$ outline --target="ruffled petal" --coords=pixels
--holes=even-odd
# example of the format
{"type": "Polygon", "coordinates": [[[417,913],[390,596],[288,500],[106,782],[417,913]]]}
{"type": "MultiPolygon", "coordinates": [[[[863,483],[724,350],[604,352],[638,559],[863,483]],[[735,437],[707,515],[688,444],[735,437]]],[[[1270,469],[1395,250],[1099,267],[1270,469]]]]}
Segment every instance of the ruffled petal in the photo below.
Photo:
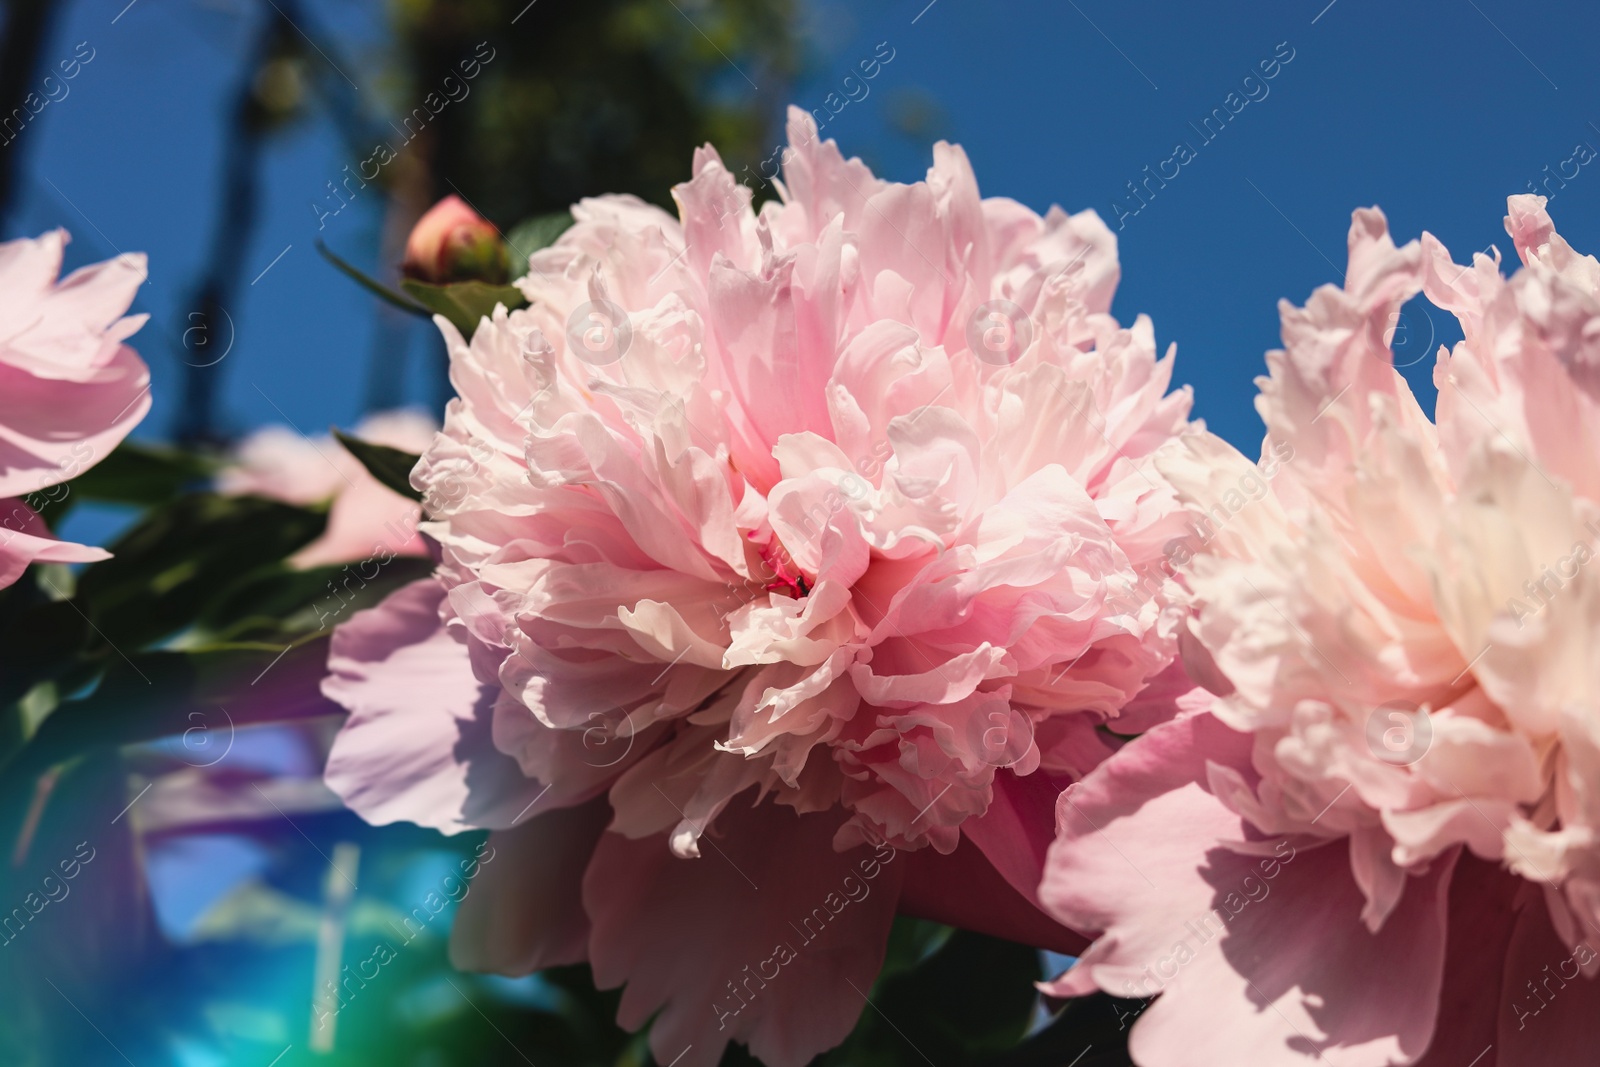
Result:
{"type": "Polygon", "coordinates": [[[323,693],[351,712],[330,750],[325,782],[359,815],[377,825],[403,820],[453,833],[476,828],[504,828],[515,824],[541,794],[541,784],[525,777],[515,761],[495,748],[491,734],[495,688],[476,681],[466,645],[439,617],[445,590],[431,578],[405,585],[375,608],[360,612],[335,630],[323,693]]]}
{"type": "Polygon", "coordinates": [[[590,929],[582,900],[583,871],[603,832],[610,811],[602,798],[583,805],[541,812],[512,829],[493,832],[477,854],[479,869],[455,916],[450,941],[450,963],[459,969],[519,976],[550,967],[584,962],[590,929]]]}
{"type": "Polygon", "coordinates": [[[746,1044],[754,1056],[772,1067],[799,1067],[842,1040],[854,1026],[881,966],[905,864],[891,849],[835,852],[831,844],[838,818],[823,814],[799,816],[771,803],[750,807],[747,798],[736,800],[717,821],[714,847],[695,860],[678,859],[657,839],[631,841],[614,834],[605,835],[584,878],[584,901],[594,928],[589,955],[597,984],[604,988],[625,984],[618,1023],[633,1030],[654,1016],[649,1045],[658,1062],[679,1061],[681,1067],[715,1067],[730,1039],[746,1044]]]}

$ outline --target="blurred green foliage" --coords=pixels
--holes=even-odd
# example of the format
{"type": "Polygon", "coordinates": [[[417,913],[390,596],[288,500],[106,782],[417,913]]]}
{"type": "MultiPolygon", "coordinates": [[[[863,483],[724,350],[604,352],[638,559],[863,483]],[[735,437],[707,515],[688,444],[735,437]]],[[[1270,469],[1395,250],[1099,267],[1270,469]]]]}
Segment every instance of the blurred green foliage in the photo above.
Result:
{"type": "Polygon", "coordinates": [[[515,220],[564,210],[577,200],[603,192],[631,193],[670,208],[670,186],[687,179],[691,149],[713,142],[734,171],[763,157],[773,117],[780,113],[798,62],[794,0],[538,0],[394,0],[394,24],[406,61],[392,95],[402,113],[440,87],[458,62],[485,40],[495,52],[465,98],[442,111],[437,129],[435,197],[455,191],[491,220],[515,220]]]}

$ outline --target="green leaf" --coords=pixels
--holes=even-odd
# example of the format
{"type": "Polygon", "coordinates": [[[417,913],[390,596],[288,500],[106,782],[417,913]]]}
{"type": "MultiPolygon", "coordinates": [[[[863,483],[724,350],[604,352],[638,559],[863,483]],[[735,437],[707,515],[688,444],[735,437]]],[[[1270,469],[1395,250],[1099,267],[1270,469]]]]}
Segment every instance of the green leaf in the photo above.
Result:
{"type": "Polygon", "coordinates": [[[1038,952],[1029,947],[961,930],[946,933],[943,927],[900,918],[891,937],[891,965],[904,969],[885,973],[873,987],[871,1000],[846,1043],[819,1058],[822,1067],[873,1067],[922,1062],[924,1056],[934,1056],[941,1067],[978,1067],[1019,1044],[1039,998],[1033,984],[1041,975],[1038,952]]]}
{"type": "Polygon", "coordinates": [[[553,244],[575,221],[569,211],[530,217],[517,224],[506,235],[506,242],[510,248],[513,261],[513,277],[519,278],[528,274],[528,259],[535,252],[553,244]]]}
{"type": "Polygon", "coordinates": [[[197,730],[220,731],[225,741],[235,727],[337,713],[340,709],[320,694],[319,684],[326,670],[328,634],[322,634],[286,647],[257,643],[224,645],[181,651],[166,650],[116,657],[92,694],[63,704],[50,715],[4,773],[8,784],[21,774],[36,773],[96,749],[146,742],[197,730]]]}
{"type": "MultiPolygon", "coordinates": [[[[492,314],[496,303],[505,304],[509,310],[527,305],[520,289],[512,285],[497,285],[475,280],[438,285],[403,278],[401,285],[408,296],[396,292],[339,257],[319,241],[317,245],[320,253],[335,267],[373,294],[406,311],[425,317],[442,314],[469,340],[482,317],[492,314]]],[[[544,222],[542,233],[553,229],[553,223],[544,222]]]]}
{"type": "Polygon", "coordinates": [[[898,915],[893,922],[883,965],[875,982],[882,983],[899,974],[914,969],[944,946],[955,932],[952,927],[929,921],[898,915]]]}
{"type": "Polygon", "coordinates": [[[16,704],[42,683],[69,674],[89,641],[90,629],[87,621],[68,601],[74,576],[59,565],[36,565],[28,570],[19,581],[0,591],[0,648],[7,650],[0,658],[0,709],[5,709],[0,728],[0,751],[27,737],[33,720],[16,704]]]}
{"type": "Polygon", "coordinates": [[[1071,998],[1048,1025],[1011,1050],[988,1061],[985,1067],[1060,1067],[1065,1063],[1077,1067],[1134,1067],[1127,1048],[1131,1028],[1148,1001],[1114,998],[1101,993],[1088,996],[1071,998]]]}
{"type": "Polygon", "coordinates": [[[91,633],[88,621],[80,609],[69,601],[60,600],[40,603],[0,622],[0,647],[6,650],[0,660],[0,707],[19,700],[38,683],[55,677],[69,667],[87,644],[91,633]]]}
{"type": "Polygon", "coordinates": [[[110,546],[114,558],[90,565],[82,572],[74,601],[92,620],[100,637],[116,651],[130,653],[191,626],[228,588],[263,567],[274,565],[321,534],[326,526],[326,514],[257,497],[193,493],[155,511],[110,546]]]}
{"type": "Polygon", "coordinates": [[[319,240],[315,243],[319,253],[332,265],[374,295],[403,310],[424,318],[431,317],[432,311],[374,279],[334,253],[319,240]]]}
{"type": "Polygon", "coordinates": [[[526,306],[527,302],[519,288],[513,285],[494,285],[476,280],[439,285],[435,285],[408,278],[402,280],[402,287],[421,304],[436,313],[443,315],[461,332],[464,338],[470,339],[482,318],[492,315],[495,304],[504,304],[509,311],[526,306]]]}
{"type": "Polygon", "coordinates": [[[215,458],[171,448],[124,441],[101,461],[74,479],[29,494],[22,499],[52,526],[58,526],[68,511],[81,502],[89,501],[146,507],[166,502],[186,489],[198,487],[214,473],[218,465],[215,458]]]}
{"type": "Polygon", "coordinates": [[[355,612],[374,605],[399,586],[428,576],[433,570],[432,560],[411,556],[396,556],[390,551],[386,560],[376,555],[362,561],[304,569],[285,567],[263,570],[235,584],[209,606],[198,623],[220,641],[289,639],[296,635],[332,627],[355,612]]]}
{"type": "Polygon", "coordinates": [[[101,462],[70,483],[72,493],[97,501],[148,506],[161,504],[210,477],[218,467],[216,459],[173,448],[124,441],[101,462]]]}
{"type": "Polygon", "coordinates": [[[410,485],[410,473],[420,460],[419,456],[388,446],[367,442],[333,428],[333,434],[342,446],[348,451],[384,486],[409,499],[420,501],[423,494],[410,485]]]}

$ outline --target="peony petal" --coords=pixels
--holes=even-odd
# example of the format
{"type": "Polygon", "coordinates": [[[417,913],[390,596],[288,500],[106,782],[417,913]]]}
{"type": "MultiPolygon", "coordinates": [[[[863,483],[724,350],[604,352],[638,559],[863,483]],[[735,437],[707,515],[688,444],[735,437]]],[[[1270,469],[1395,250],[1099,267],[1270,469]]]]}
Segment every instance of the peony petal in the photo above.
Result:
{"type": "Polygon", "coordinates": [[[101,549],[58,540],[51,536],[44,520],[19,499],[0,500],[0,589],[13,584],[31,563],[60,563],[93,562],[109,558],[111,554],[101,549]]]}
{"type": "Polygon", "coordinates": [[[1600,1043],[1600,979],[1592,974],[1596,953],[1585,944],[1570,948],[1556,933],[1544,895],[1528,886],[1518,895],[1514,923],[1504,956],[1501,1002],[1494,1015],[1498,1020],[1498,1067],[1534,1067],[1591,1062],[1600,1043]]]}
{"type": "Polygon", "coordinates": [[[359,612],[335,630],[323,693],[352,713],[330,749],[325,782],[359,815],[377,825],[404,820],[452,833],[475,828],[502,828],[514,825],[541,794],[540,784],[524,776],[514,760],[495,749],[491,735],[495,688],[481,685],[473,675],[467,647],[439,618],[445,589],[431,578],[405,585],[374,609],[359,612]]]}
{"type": "Polygon", "coordinates": [[[1048,851],[1054,839],[1056,805],[1066,783],[1054,780],[1044,771],[1022,776],[1003,769],[993,777],[993,796],[984,815],[963,824],[963,834],[972,841],[1012,887],[1037,906],[1039,886],[1043,878],[1048,851]]]}
{"type": "Polygon", "coordinates": [[[1147,1067],[1205,1067],[1236,1063],[1296,1065],[1326,1049],[1329,1060],[1366,1067],[1421,1055],[1433,1029],[1444,956],[1445,896],[1453,856],[1413,879],[1379,936],[1361,925],[1363,902],[1343,849],[1284,838],[1245,848],[1242,820],[1196,784],[1208,754],[1235,768],[1250,766],[1241,738],[1202,713],[1168,723],[1128,746],[1061,798],[1062,836],[1052,848],[1041,896],[1047,909],[1078,929],[1104,932],[1073,969],[1051,986],[1055,993],[1077,995],[1099,988],[1123,997],[1162,994],[1135,1026],[1131,1047],[1136,1060],[1147,1067]],[[1244,852],[1219,845],[1233,839],[1244,852]]]}
{"type": "MultiPolygon", "coordinates": [[[[1502,1044],[1498,1033],[1502,1013],[1508,1011],[1502,981],[1506,952],[1518,916],[1517,900],[1523,889],[1518,879],[1496,865],[1463,853],[1457,860],[1450,886],[1450,927],[1438,1021],[1426,1054],[1415,1067],[1459,1067],[1481,1057],[1476,1067],[1506,1067],[1506,1061],[1491,1050],[1502,1044]]],[[[1542,910],[1542,900],[1533,903],[1542,910]]]]}
{"type": "MultiPolygon", "coordinates": [[[[965,839],[949,855],[932,848],[919,849],[906,855],[907,869],[899,903],[900,913],[1067,955],[1078,955],[1088,947],[1088,939],[1058,923],[1030,899],[1030,895],[1008,882],[969,837],[965,839]]],[[[968,826],[981,820],[969,820],[968,826]]]]}
{"type": "MultiPolygon", "coordinates": [[[[1326,847],[1301,849],[1282,862],[1277,881],[1268,881],[1257,857],[1213,856],[1208,878],[1215,894],[1211,915],[1235,915],[1222,938],[1203,944],[1135,1027],[1129,1049],[1136,1060],[1151,1067],[1218,1067],[1240,1063],[1300,1067],[1316,1057],[1353,1067],[1378,1067],[1414,1061],[1425,1050],[1435,1027],[1443,970],[1447,891],[1452,861],[1440,860],[1427,874],[1411,878],[1404,896],[1379,935],[1370,934],[1360,920],[1363,901],[1341,849],[1326,847]],[[1270,895],[1253,898],[1258,885],[1270,895]]],[[[1180,925],[1164,954],[1150,963],[1159,973],[1190,935],[1180,925]]]]}
{"type": "Polygon", "coordinates": [[[603,832],[610,809],[599,797],[583,805],[543,812],[510,830],[495,831],[477,853],[479,868],[455,917],[450,940],[450,961],[458,969],[520,976],[549,967],[584,962],[590,927],[582,902],[583,871],[603,832]]]}
{"type": "Polygon", "coordinates": [[[845,1038],[856,1022],[881,965],[905,865],[891,850],[835,852],[831,844],[838,818],[823,814],[798,816],[771,803],[752,807],[741,799],[724,811],[710,837],[717,845],[695,860],[676,859],[660,839],[630,841],[612,833],[605,835],[584,878],[584,902],[594,927],[589,951],[596,982],[603,989],[625,984],[618,1023],[633,1030],[655,1015],[649,1044],[657,1061],[688,1067],[715,1067],[730,1039],[747,1044],[753,1056],[772,1067],[799,1067],[845,1038]]]}

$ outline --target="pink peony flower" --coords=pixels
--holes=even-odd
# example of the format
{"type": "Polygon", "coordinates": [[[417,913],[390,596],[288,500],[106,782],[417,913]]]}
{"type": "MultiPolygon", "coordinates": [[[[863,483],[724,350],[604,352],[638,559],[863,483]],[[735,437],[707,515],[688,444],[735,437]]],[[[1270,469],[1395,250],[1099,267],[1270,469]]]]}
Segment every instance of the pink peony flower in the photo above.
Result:
{"type": "Polygon", "coordinates": [[[30,504],[42,503],[34,496],[73,478],[105,457],[145,415],[150,405],[147,368],[134,350],[123,342],[144,323],[146,315],[124,315],[146,274],[144,255],[127,255],[78,270],[58,282],[67,233],[60,229],[35,238],[0,243],[0,516],[0,588],[16,581],[30,562],[83,562],[106,558],[104,550],[54,540],[30,504]]]}
{"type": "Polygon", "coordinates": [[[1157,727],[1063,794],[1041,898],[1057,918],[1101,937],[1051,990],[1157,997],[1132,1030],[1132,1057],[1144,1067],[1304,1064],[1517,1067],[1592,1062],[1600,1038],[1600,695],[1594,650],[1600,635],[1600,459],[1600,262],[1574,252],[1554,231],[1541,197],[1516,196],[1505,223],[1524,265],[1508,280],[1486,255],[1459,267],[1432,235],[1397,249],[1378,210],[1354,213],[1345,286],[1320,288],[1304,308],[1282,305],[1284,350],[1270,353],[1257,404],[1268,430],[1259,468],[1211,435],[1193,434],[1156,460],[1196,513],[1188,540],[1174,547],[1198,602],[1190,667],[1220,694],[1212,708],[1157,727]],[[1388,345],[1403,303],[1419,292],[1459,320],[1466,339],[1437,357],[1437,423],[1428,421],[1395,368],[1388,345]]]}
{"type": "MultiPolygon", "coordinates": [[[[266,426],[252,433],[236,448],[233,461],[217,477],[218,491],[236,495],[254,495],[298,505],[329,503],[328,524],[323,535],[297,552],[289,562],[303,568],[365,560],[379,554],[427,556],[427,548],[417,531],[421,507],[382,484],[330,434],[311,439],[283,426],[266,426]]],[[[369,415],[351,432],[355,438],[416,454],[428,446],[438,429],[434,419],[417,411],[398,410],[369,415]]]]}
{"type": "Polygon", "coordinates": [[[454,194],[442,199],[420,218],[408,236],[402,266],[403,273],[408,277],[435,284],[474,279],[503,284],[508,274],[508,252],[496,228],[454,194]]]}
{"type": "Polygon", "coordinates": [[[650,1042],[659,1061],[714,1065],[732,1038],[772,1065],[802,1064],[847,1035],[878,972],[896,909],[1067,951],[1083,944],[1037,910],[1035,897],[1059,785],[1103,759],[1126,733],[1170,716],[1188,684],[1173,663],[1177,616],[1159,551],[1183,526],[1176,499],[1146,457],[1188,425],[1189,392],[1167,393],[1172,356],[1158,360],[1148,319],[1123,328],[1107,313],[1119,274],[1113,235],[1093,213],[1038,215],[1009,199],[981,199],[965,154],[941,142],[924,183],[882,182],[791,110],[784,185],[759,214],[711,147],[696,153],[693,179],[675,189],[681,220],[628,196],[583,201],[575,223],[520,282],[531,306],[483,320],[469,343],[441,318],[459,396],[414,474],[443,554],[436,580],[413,585],[336,631],[325,692],[352,712],[327,765],[328,784],[369,821],[507,830],[459,917],[453,948],[461,966],[515,973],[587,959],[602,987],[626,985],[618,1019],[632,1029],[655,1017],[650,1042]]]}

